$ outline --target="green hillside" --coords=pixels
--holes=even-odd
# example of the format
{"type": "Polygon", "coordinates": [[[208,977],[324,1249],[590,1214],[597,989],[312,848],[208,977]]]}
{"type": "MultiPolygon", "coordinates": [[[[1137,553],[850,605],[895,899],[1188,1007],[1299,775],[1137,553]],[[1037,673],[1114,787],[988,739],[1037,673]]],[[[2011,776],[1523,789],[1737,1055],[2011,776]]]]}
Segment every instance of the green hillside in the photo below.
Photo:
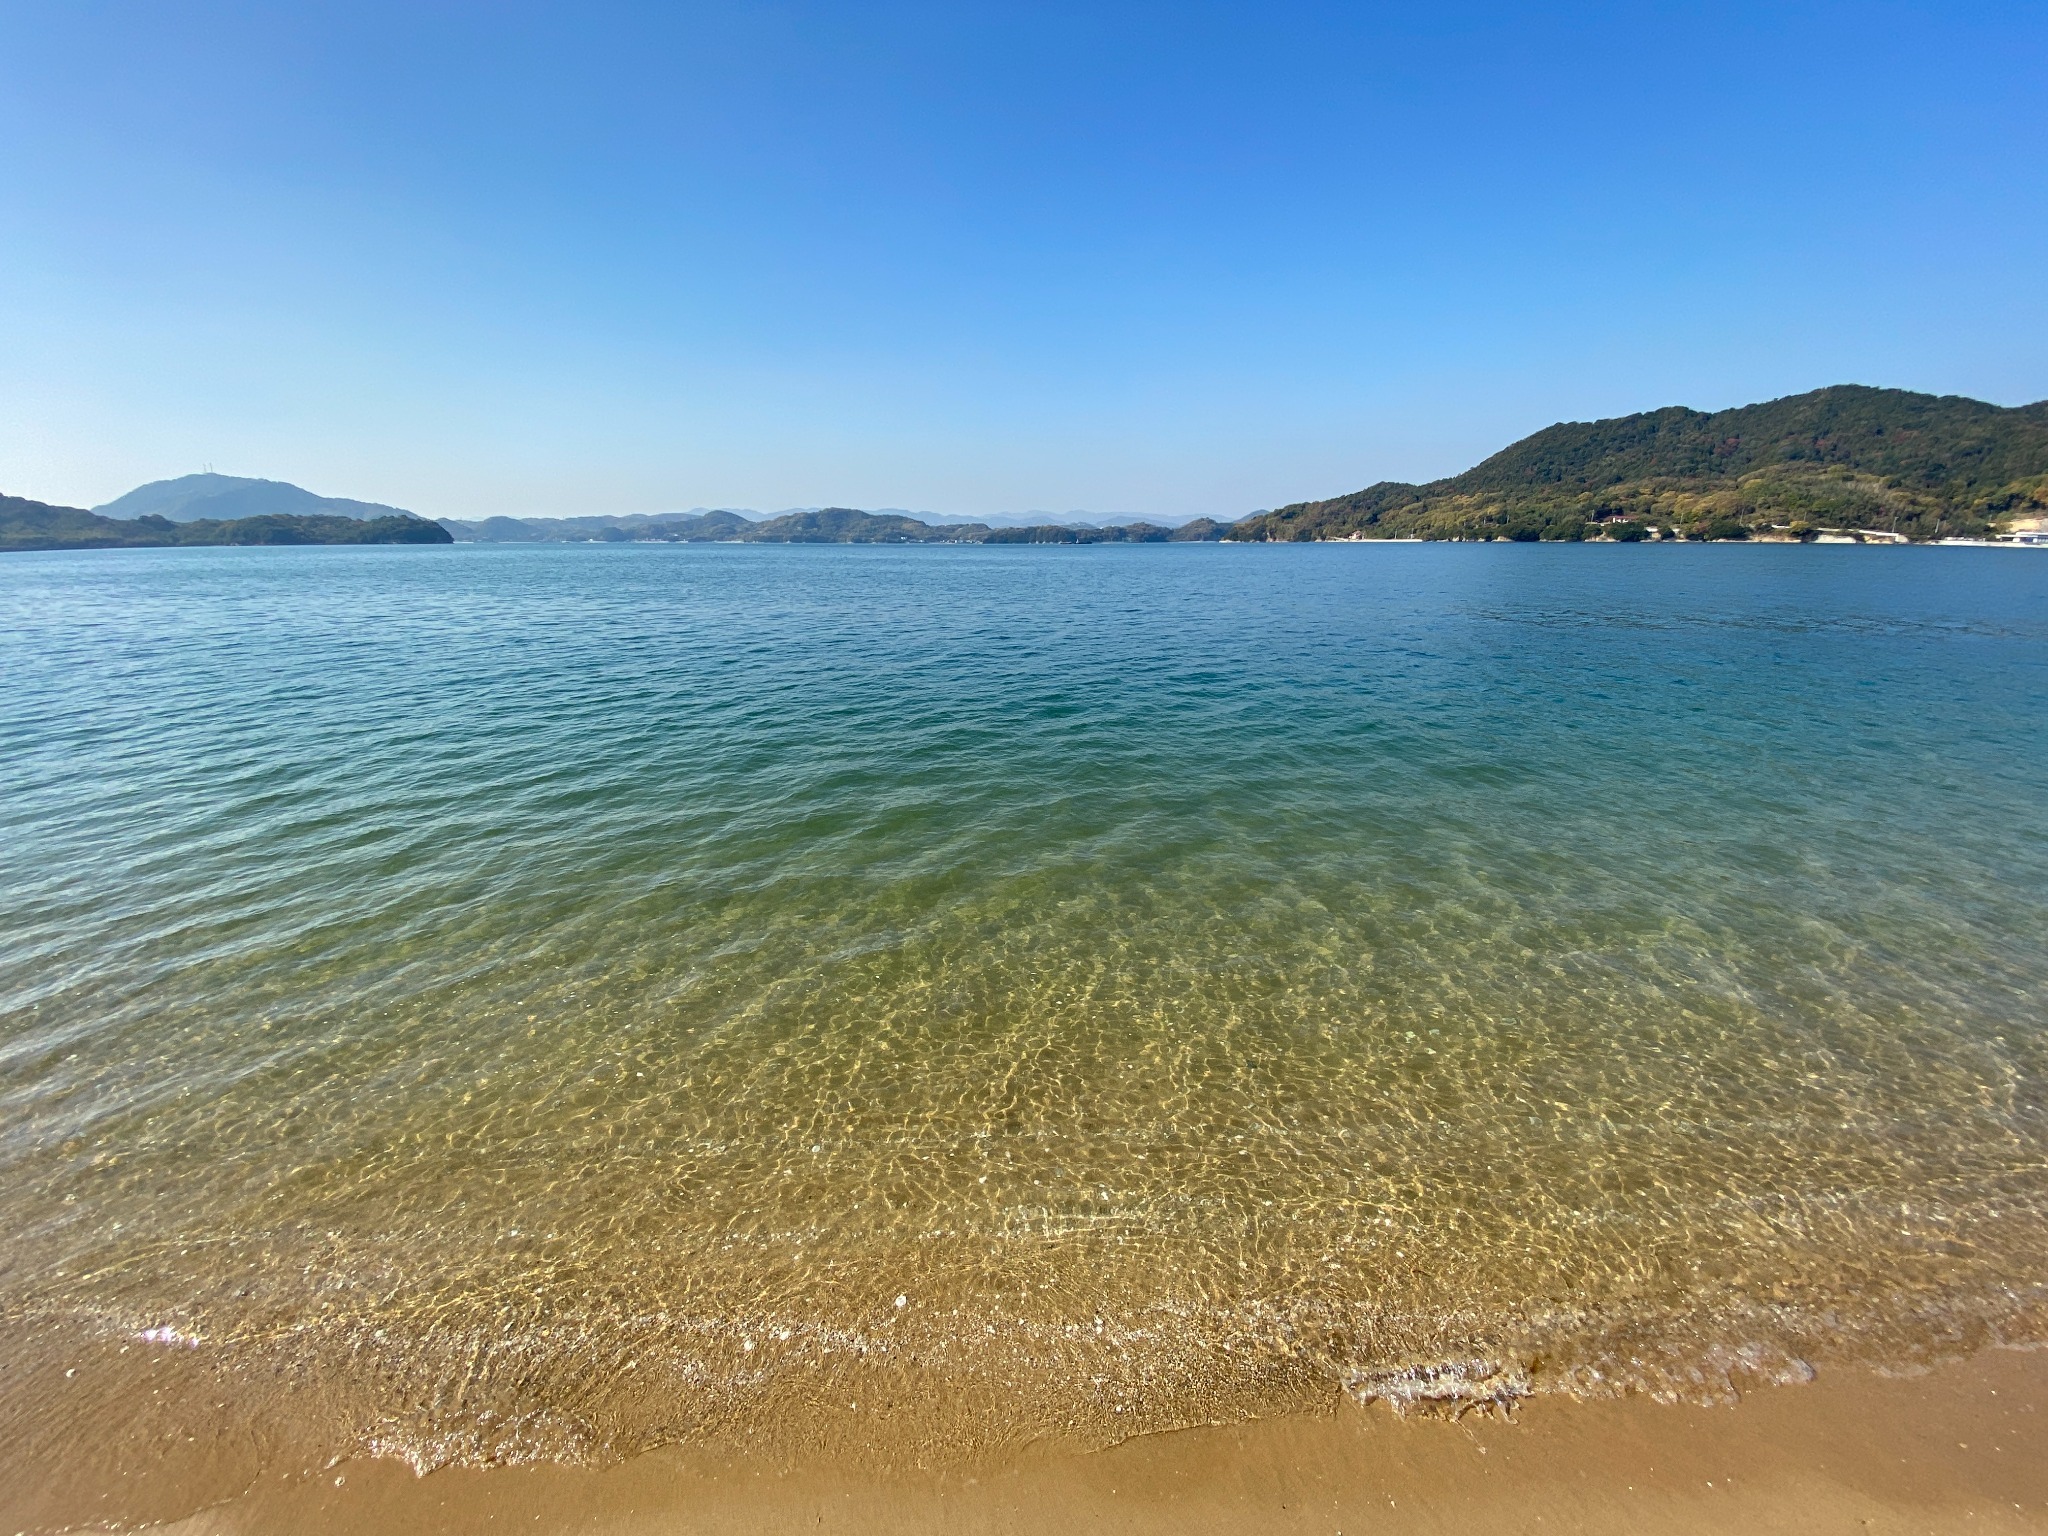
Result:
{"type": "Polygon", "coordinates": [[[977,525],[934,526],[903,515],[873,514],[853,509],[832,507],[815,511],[788,513],[748,527],[736,535],[752,542],[797,543],[912,543],[963,542],[980,537],[986,530],[977,525]]]}
{"type": "Polygon", "coordinates": [[[328,515],[265,515],[232,520],[204,520],[177,524],[156,514],[127,520],[110,518],[88,511],[0,495],[0,551],[52,550],[209,545],[301,545],[423,543],[451,544],[451,535],[436,525],[408,514],[366,519],[328,515]]]}
{"type": "Polygon", "coordinates": [[[1830,528],[1892,530],[1914,539],[1988,533],[2015,517],[2048,513],[2048,401],[2009,409],[1970,399],[1855,386],[1840,386],[1711,414],[1676,406],[1602,422],[1557,424],[1520,441],[1458,476],[1422,485],[1384,482],[1347,496],[1284,507],[1243,521],[1230,530],[1232,539],[1289,540],[1365,537],[1576,539],[1615,529],[1668,528],[1691,537],[1742,537],[1830,528]]]}

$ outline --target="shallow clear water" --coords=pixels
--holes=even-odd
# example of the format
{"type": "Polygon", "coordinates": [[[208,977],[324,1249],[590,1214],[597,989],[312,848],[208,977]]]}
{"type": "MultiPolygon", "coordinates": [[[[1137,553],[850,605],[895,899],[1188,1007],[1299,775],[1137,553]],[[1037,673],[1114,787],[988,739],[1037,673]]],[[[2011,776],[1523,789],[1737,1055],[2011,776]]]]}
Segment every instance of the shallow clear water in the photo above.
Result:
{"type": "Polygon", "coordinates": [[[132,1445],[171,1443],[222,1414],[266,1457],[374,1448],[420,1461],[597,1455],[740,1426],[796,1435],[879,1411],[927,1452],[1225,1417],[1342,1389],[1401,1400],[1636,1388],[1700,1398],[1842,1357],[1903,1364],[1987,1340],[2047,1335],[2048,559],[2001,551],[1421,546],[944,548],[561,547],[87,552],[0,561],[0,1300],[20,1443],[61,1454],[119,1418],[132,1445]]]}

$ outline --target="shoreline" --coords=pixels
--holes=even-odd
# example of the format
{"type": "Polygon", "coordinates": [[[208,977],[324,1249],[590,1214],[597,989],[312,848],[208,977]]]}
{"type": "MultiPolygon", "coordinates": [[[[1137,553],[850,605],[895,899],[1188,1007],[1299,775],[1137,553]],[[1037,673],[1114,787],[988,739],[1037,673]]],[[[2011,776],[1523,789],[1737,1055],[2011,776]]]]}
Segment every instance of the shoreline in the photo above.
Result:
{"type": "Polygon", "coordinates": [[[159,1529],[171,1536],[251,1536],[285,1529],[313,1536],[422,1532],[600,1532],[618,1536],[785,1531],[1030,1533],[1432,1532],[1475,1529],[1585,1532],[2048,1531],[2048,1350],[1993,1349],[1910,1377],[1837,1369],[1805,1385],[1759,1388],[1731,1407],[1667,1405],[1636,1397],[1605,1401],[1530,1400],[1511,1421],[1498,1416],[1408,1417],[1343,1401],[1332,1410],[1142,1436],[1093,1454],[1035,1447],[1004,1467],[952,1473],[897,1471],[846,1459],[790,1463],[731,1447],[663,1448],[600,1470],[556,1465],[444,1470],[419,1478],[397,1461],[347,1461],[315,1477],[265,1481],[230,1501],[159,1529]]]}

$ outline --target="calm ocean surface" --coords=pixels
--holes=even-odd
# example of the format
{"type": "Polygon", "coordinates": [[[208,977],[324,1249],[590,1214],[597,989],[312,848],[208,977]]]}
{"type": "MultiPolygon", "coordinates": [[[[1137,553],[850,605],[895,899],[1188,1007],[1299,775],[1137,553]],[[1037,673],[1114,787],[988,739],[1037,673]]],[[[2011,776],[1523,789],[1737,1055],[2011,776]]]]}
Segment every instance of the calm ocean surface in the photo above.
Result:
{"type": "Polygon", "coordinates": [[[1055,549],[679,546],[128,551],[0,558],[0,1296],[9,1456],[156,1456],[196,1435],[219,1477],[361,1449],[441,1461],[596,1456],[742,1429],[817,1439],[893,1423],[925,1453],[1225,1418],[1348,1391],[1402,1402],[1631,1389],[1703,1399],[1846,1359],[1901,1365],[1991,1341],[2048,1338],[2048,557],[2001,551],[1697,546],[1203,546],[1055,549]]]}

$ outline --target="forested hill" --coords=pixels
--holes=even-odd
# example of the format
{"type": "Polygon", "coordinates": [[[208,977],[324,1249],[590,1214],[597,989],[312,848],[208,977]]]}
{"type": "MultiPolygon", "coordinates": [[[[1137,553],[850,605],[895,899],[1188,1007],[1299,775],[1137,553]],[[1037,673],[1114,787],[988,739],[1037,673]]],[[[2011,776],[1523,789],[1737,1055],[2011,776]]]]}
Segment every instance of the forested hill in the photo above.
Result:
{"type": "Polygon", "coordinates": [[[51,505],[0,494],[0,551],[52,550],[207,545],[275,545],[452,543],[450,535],[437,525],[407,514],[367,519],[328,515],[265,515],[229,520],[205,520],[177,523],[156,514],[130,519],[111,519],[83,509],[51,505]]]}
{"type": "Polygon", "coordinates": [[[1987,533],[2015,517],[2048,513],[2048,401],[2009,409],[1966,398],[1852,386],[1835,387],[1711,414],[1678,407],[1588,423],[1562,423],[1533,434],[1460,475],[1423,485],[1383,482],[1348,496],[1288,506],[1247,519],[1230,530],[1233,539],[1300,540],[1345,536],[1581,539],[1607,526],[1668,528],[1696,536],[1735,537],[1823,528],[1890,529],[1915,539],[1987,533]]]}

